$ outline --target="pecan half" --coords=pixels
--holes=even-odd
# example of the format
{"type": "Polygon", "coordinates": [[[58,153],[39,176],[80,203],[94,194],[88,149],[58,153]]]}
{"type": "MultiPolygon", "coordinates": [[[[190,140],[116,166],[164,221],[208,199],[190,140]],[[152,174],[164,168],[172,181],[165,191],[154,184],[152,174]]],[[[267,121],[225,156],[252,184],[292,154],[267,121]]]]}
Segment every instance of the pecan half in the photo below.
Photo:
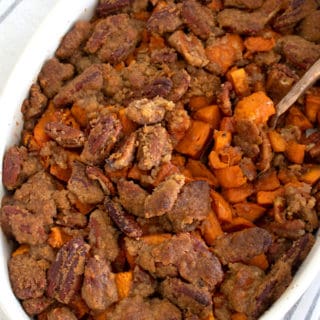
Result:
{"type": "Polygon", "coordinates": [[[133,162],[135,154],[137,143],[137,136],[136,132],[132,132],[129,136],[125,137],[122,145],[112,154],[110,156],[107,161],[107,165],[111,168],[116,170],[120,170],[126,167],[129,167],[132,162],[133,162]]]}
{"type": "Polygon", "coordinates": [[[137,184],[132,181],[129,181],[122,179],[117,182],[117,188],[119,196],[119,201],[124,208],[130,213],[136,216],[140,217],[144,217],[144,206],[145,200],[148,194],[144,189],[137,184]]]}
{"type": "Polygon", "coordinates": [[[63,60],[66,59],[70,58],[77,50],[80,46],[89,36],[91,32],[91,25],[89,21],[79,21],[77,22],[76,22],[72,29],[64,36],[56,52],[56,57],[63,60]]]}
{"type": "Polygon", "coordinates": [[[209,61],[206,56],[204,47],[201,41],[195,36],[191,33],[187,35],[183,31],[179,30],[171,35],[168,39],[168,41],[172,47],[174,47],[185,59],[191,66],[199,67],[203,67],[207,65],[209,61]]]}
{"type": "Polygon", "coordinates": [[[111,273],[110,266],[106,260],[102,259],[98,256],[90,258],[86,264],[85,269],[83,285],[81,291],[82,296],[89,308],[96,311],[102,311],[109,307],[113,303],[118,300],[118,296],[117,287],[115,281],[115,277],[113,273],[111,273]]]}
{"type": "Polygon", "coordinates": [[[22,105],[21,110],[25,120],[27,120],[35,118],[41,115],[45,109],[47,105],[48,100],[46,96],[41,92],[41,88],[38,84],[34,84],[30,87],[29,96],[27,99],[25,99],[22,105]]]}
{"type": "Polygon", "coordinates": [[[159,77],[154,80],[145,88],[144,93],[143,95],[150,99],[157,97],[157,96],[166,98],[170,92],[172,88],[173,85],[172,80],[166,77],[159,77]]]}
{"type": "Polygon", "coordinates": [[[44,292],[47,285],[46,274],[43,262],[45,260],[36,260],[28,254],[19,254],[10,258],[8,265],[9,274],[11,283],[12,289],[17,298],[22,299],[26,299],[37,298],[42,297],[44,292]]]}
{"type": "Polygon", "coordinates": [[[75,320],[77,319],[75,315],[69,308],[65,307],[59,307],[52,309],[47,315],[47,320],[75,320]]]}
{"type": "Polygon", "coordinates": [[[192,0],[187,0],[183,2],[182,10],[181,12],[183,20],[195,35],[203,39],[207,39],[212,31],[215,25],[215,19],[213,13],[210,9],[205,6],[201,5],[198,1],[192,0]]]}
{"type": "Polygon", "coordinates": [[[108,260],[109,261],[114,261],[119,254],[118,237],[118,231],[113,225],[111,220],[105,211],[97,209],[93,211],[90,215],[89,226],[89,234],[88,236],[92,254],[108,260]]]}
{"type": "Polygon", "coordinates": [[[96,9],[96,12],[99,17],[104,17],[112,13],[118,12],[127,7],[131,4],[132,0],[104,0],[106,1],[101,1],[98,5],[96,9]]]}
{"type": "Polygon", "coordinates": [[[100,168],[91,166],[87,166],[86,169],[86,173],[89,178],[93,180],[97,180],[99,183],[105,194],[110,195],[110,194],[114,195],[115,193],[115,189],[111,181],[103,172],[100,168]]]}
{"type": "Polygon", "coordinates": [[[12,190],[19,186],[23,181],[21,175],[23,162],[26,155],[26,148],[21,148],[14,146],[16,147],[12,147],[6,151],[3,162],[3,168],[2,181],[4,185],[8,190],[12,190]]]}
{"type": "Polygon", "coordinates": [[[134,237],[132,238],[141,237],[142,235],[142,230],[139,224],[135,221],[134,217],[127,213],[122,209],[121,205],[113,201],[108,200],[105,202],[105,206],[106,210],[113,221],[119,228],[119,229],[129,237],[134,237]]]}
{"type": "Polygon", "coordinates": [[[230,95],[232,88],[232,84],[228,81],[221,85],[221,90],[218,95],[218,105],[220,109],[225,116],[232,116],[233,111],[232,110],[232,104],[230,99],[230,95]]]}
{"type": "Polygon", "coordinates": [[[63,84],[63,82],[72,78],[74,74],[74,68],[72,64],[68,64],[60,63],[57,58],[52,58],[45,63],[42,68],[39,75],[39,82],[45,94],[48,98],[52,98],[56,94],[58,93],[63,84]]]}
{"type": "Polygon", "coordinates": [[[72,164],[72,173],[67,186],[68,190],[75,194],[80,201],[84,203],[92,204],[96,204],[102,201],[104,197],[104,194],[100,187],[98,182],[90,179],[89,178],[86,173],[86,166],[79,162],[75,161],[72,164]]]}
{"type": "Polygon", "coordinates": [[[84,134],[81,130],[74,128],[59,122],[48,122],[45,127],[45,132],[47,133],[49,137],[56,141],[57,143],[63,147],[70,148],[75,148],[82,147],[85,141],[84,134]]]}
{"type": "Polygon", "coordinates": [[[172,110],[174,107],[174,103],[165,99],[161,97],[156,97],[151,100],[145,98],[139,100],[135,100],[130,103],[126,109],[126,113],[129,119],[141,125],[148,124],[153,124],[162,121],[165,115],[166,110],[172,110]]]}
{"type": "Polygon", "coordinates": [[[187,71],[183,69],[181,69],[174,73],[172,77],[172,89],[170,92],[168,96],[168,100],[175,102],[179,101],[187,91],[189,87],[191,79],[191,78],[187,71]]]}
{"type": "Polygon", "coordinates": [[[41,313],[51,305],[54,301],[53,299],[42,296],[43,297],[27,299],[22,301],[22,304],[24,309],[27,313],[28,315],[33,316],[34,316],[41,313]]]}
{"type": "Polygon", "coordinates": [[[204,286],[203,288],[197,287],[191,284],[186,283],[177,278],[168,278],[161,283],[161,289],[163,296],[167,298],[182,309],[189,309],[192,313],[197,314],[201,313],[201,311],[212,304],[212,300],[211,295],[208,290],[204,286]]]}
{"type": "Polygon", "coordinates": [[[48,271],[48,280],[47,295],[56,299],[62,303],[68,304],[74,295],[80,288],[82,275],[84,271],[86,256],[89,250],[89,245],[84,242],[82,238],[74,238],[64,245],[58,252],[55,260],[50,267],[48,271]]]}
{"type": "Polygon", "coordinates": [[[137,154],[138,164],[139,169],[144,170],[149,170],[157,166],[162,162],[166,162],[170,161],[171,157],[172,145],[168,134],[165,128],[164,128],[158,124],[153,126],[146,126],[142,128],[138,135],[139,143],[137,154]]]}
{"type": "Polygon", "coordinates": [[[148,31],[155,32],[161,34],[165,33],[166,32],[172,32],[174,31],[181,26],[183,22],[182,21],[180,17],[180,15],[181,7],[177,5],[173,4],[170,4],[152,14],[147,23],[147,27],[148,31]]]}
{"type": "Polygon", "coordinates": [[[146,218],[150,218],[155,216],[159,216],[163,215],[168,212],[172,209],[180,191],[185,181],[184,176],[180,174],[174,174],[161,183],[154,189],[152,194],[147,196],[144,203],[145,215],[146,218]]]}
{"type": "Polygon", "coordinates": [[[119,138],[122,128],[120,123],[114,114],[109,114],[109,115],[101,117],[96,124],[91,130],[89,135],[88,140],[85,144],[81,157],[86,163],[95,165],[102,163],[109,154],[112,149],[119,138]]]}
{"type": "Polygon", "coordinates": [[[41,216],[33,214],[29,211],[21,208],[15,205],[4,205],[1,210],[1,225],[3,229],[8,235],[12,234],[19,243],[23,243],[32,245],[41,244],[47,240],[47,236],[46,231],[44,225],[44,221],[41,216]]]}
{"type": "Polygon", "coordinates": [[[103,78],[101,69],[99,65],[92,65],[86,69],[79,75],[62,87],[58,94],[54,97],[53,102],[56,107],[62,107],[72,103],[77,100],[82,98],[89,93],[94,93],[98,91],[102,88],[103,84],[103,78]]]}

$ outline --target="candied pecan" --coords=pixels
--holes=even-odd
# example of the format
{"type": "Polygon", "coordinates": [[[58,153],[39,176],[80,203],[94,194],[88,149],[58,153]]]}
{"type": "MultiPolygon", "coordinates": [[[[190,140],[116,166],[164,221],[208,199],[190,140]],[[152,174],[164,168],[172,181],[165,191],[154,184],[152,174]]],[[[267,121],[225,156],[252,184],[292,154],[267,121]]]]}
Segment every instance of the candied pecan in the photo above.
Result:
{"type": "Polygon", "coordinates": [[[231,316],[233,312],[230,309],[229,303],[228,302],[223,294],[219,293],[215,293],[213,296],[214,315],[219,319],[231,319],[231,316]]]}
{"type": "Polygon", "coordinates": [[[125,212],[124,211],[119,203],[114,202],[107,199],[104,204],[107,212],[113,221],[123,233],[130,237],[136,238],[142,236],[142,230],[140,226],[135,220],[133,216],[125,212]]]}
{"type": "Polygon", "coordinates": [[[46,310],[54,301],[53,299],[43,296],[36,298],[32,298],[24,300],[22,302],[23,307],[27,314],[31,316],[34,316],[39,314],[46,310]]]}
{"type": "Polygon", "coordinates": [[[298,79],[298,76],[287,66],[283,64],[275,64],[269,68],[266,84],[266,89],[269,95],[275,103],[280,101],[298,79]]]}
{"type": "Polygon", "coordinates": [[[318,217],[315,209],[316,199],[310,195],[311,191],[310,185],[303,183],[300,187],[289,186],[285,188],[286,214],[291,217],[292,216],[299,218],[306,222],[305,230],[312,231],[317,228],[318,228],[319,224],[318,217]]]}
{"type": "Polygon", "coordinates": [[[310,233],[306,233],[306,234],[302,236],[293,242],[293,243],[280,259],[290,264],[294,270],[303,260],[304,260],[311,249],[315,242],[315,240],[314,236],[310,233]]]}
{"type": "Polygon", "coordinates": [[[172,209],[168,214],[168,217],[173,226],[174,230],[177,232],[194,230],[202,220],[206,218],[210,210],[211,206],[210,192],[210,188],[207,182],[202,180],[190,182],[184,185],[172,209]]]}
{"type": "Polygon", "coordinates": [[[90,214],[89,227],[89,242],[93,255],[97,255],[110,261],[114,261],[119,254],[118,239],[118,233],[112,225],[112,223],[106,212],[101,210],[97,209],[90,214]]]}
{"type": "Polygon", "coordinates": [[[97,167],[88,166],[86,169],[86,173],[89,178],[93,180],[97,180],[99,183],[104,193],[108,195],[111,194],[115,194],[115,190],[112,183],[109,178],[105,175],[101,169],[97,167]]]}
{"type": "Polygon", "coordinates": [[[150,218],[156,216],[160,216],[170,211],[174,205],[174,204],[183,185],[185,180],[183,175],[179,174],[170,175],[166,180],[161,183],[153,190],[152,194],[147,196],[145,200],[144,206],[145,216],[146,218],[150,218]]]}
{"type": "Polygon", "coordinates": [[[132,285],[130,291],[130,295],[135,296],[133,295],[138,295],[143,297],[147,297],[153,294],[155,291],[157,287],[157,283],[155,279],[147,272],[138,266],[135,266],[133,272],[133,276],[132,285]]]}
{"type": "Polygon", "coordinates": [[[150,124],[154,124],[162,121],[165,115],[166,110],[172,110],[174,107],[174,103],[158,96],[150,100],[145,98],[139,100],[135,100],[131,102],[125,110],[127,115],[129,119],[141,125],[150,124]]]}
{"type": "Polygon", "coordinates": [[[117,150],[112,154],[110,156],[106,161],[108,166],[110,166],[112,169],[119,170],[130,166],[134,159],[136,149],[137,145],[137,134],[138,133],[134,132],[128,136],[124,138],[121,145],[118,150],[117,150]]]}
{"type": "Polygon", "coordinates": [[[126,239],[126,247],[129,253],[136,257],[135,262],[144,269],[161,278],[169,277],[175,277],[179,275],[184,279],[194,285],[200,284],[209,288],[210,291],[214,289],[217,284],[220,283],[223,277],[223,272],[219,260],[212,253],[202,240],[197,239],[193,237],[188,233],[181,233],[177,235],[170,237],[159,244],[149,245],[142,240],[126,239]]]}
{"type": "Polygon", "coordinates": [[[249,181],[253,181],[257,176],[257,172],[256,167],[254,163],[251,158],[245,157],[243,157],[240,162],[239,165],[243,173],[249,181]]]}
{"type": "Polygon", "coordinates": [[[256,34],[263,29],[268,22],[273,18],[282,7],[283,3],[277,0],[266,0],[261,7],[254,11],[250,12],[242,10],[234,9],[225,9],[219,12],[217,18],[220,27],[224,28],[235,33],[244,34],[248,34],[252,35],[256,34]]]}
{"type": "Polygon", "coordinates": [[[172,80],[166,77],[160,77],[155,79],[150,83],[148,84],[144,90],[143,95],[149,99],[152,99],[156,97],[161,97],[166,98],[169,94],[172,88],[173,85],[172,80]]]}
{"type": "Polygon", "coordinates": [[[216,96],[216,93],[219,92],[221,84],[219,77],[208,72],[203,69],[194,67],[188,66],[187,70],[191,78],[188,90],[186,94],[187,98],[195,96],[206,96],[209,100],[216,96]]]}
{"type": "Polygon", "coordinates": [[[229,302],[234,310],[247,314],[249,309],[252,302],[252,297],[255,293],[255,291],[260,284],[264,277],[264,272],[259,268],[255,266],[248,266],[244,264],[240,263],[229,264],[229,270],[225,279],[221,286],[221,291],[229,301],[229,302]]]}
{"type": "Polygon", "coordinates": [[[115,307],[114,311],[108,314],[108,319],[113,320],[120,320],[124,319],[129,320],[168,320],[180,320],[182,319],[180,310],[166,299],[159,299],[155,298],[147,300],[145,300],[139,295],[134,296],[125,298],[121,300],[115,307]]]}
{"type": "Polygon", "coordinates": [[[85,266],[84,277],[81,293],[82,297],[90,309],[97,311],[102,311],[106,309],[113,303],[118,300],[118,296],[117,287],[115,281],[115,277],[113,273],[111,273],[110,267],[107,261],[98,256],[96,256],[88,259],[85,266]]]}
{"type": "Polygon", "coordinates": [[[41,115],[45,109],[46,108],[48,99],[47,98],[41,91],[41,87],[37,84],[33,84],[30,89],[28,98],[24,100],[23,105],[22,103],[21,111],[23,115],[25,120],[29,120],[37,117],[41,115]]]}
{"type": "Polygon", "coordinates": [[[286,263],[280,259],[280,260],[275,263],[270,271],[259,286],[256,289],[255,294],[251,298],[252,302],[249,308],[248,313],[256,319],[262,312],[268,308],[271,303],[277,299],[281,295],[292,280],[290,264],[286,263]]]}
{"type": "Polygon", "coordinates": [[[312,42],[308,41],[301,37],[296,35],[288,35],[279,39],[277,45],[282,54],[286,57],[287,61],[296,67],[302,69],[308,69],[320,56],[320,45],[312,42]]]}
{"type": "Polygon", "coordinates": [[[101,0],[96,8],[96,12],[99,17],[105,17],[111,14],[111,13],[115,13],[120,11],[125,8],[130,6],[133,1],[131,0],[103,0],[102,2],[101,0]]]}
{"type": "Polygon", "coordinates": [[[256,165],[259,170],[263,172],[269,169],[271,165],[271,162],[273,158],[273,152],[272,150],[270,141],[267,134],[264,130],[261,130],[261,134],[262,142],[260,150],[260,156],[259,160],[256,165]]]}
{"type": "Polygon", "coordinates": [[[314,11],[310,14],[300,23],[299,28],[299,35],[305,39],[309,41],[318,42],[319,44],[320,38],[320,27],[318,23],[318,22],[320,18],[320,10],[316,10],[318,11],[314,11]]]}
{"type": "Polygon", "coordinates": [[[58,307],[49,311],[47,315],[47,320],[76,320],[77,318],[75,315],[69,308],[65,307],[58,307]]]}
{"type": "MultiPolygon", "coordinates": [[[[245,156],[252,158],[256,157],[260,153],[259,145],[261,145],[263,141],[261,137],[260,131],[257,125],[253,122],[245,119],[235,121],[235,125],[236,133],[233,138],[235,145],[241,148],[245,156]]],[[[267,143],[267,141],[264,142],[267,143]]]]}
{"type": "Polygon", "coordinates": [[[112,65],[108,64],[103,64],[102,67],[103,77],[104,83],[103,90],[104,94],[110,97],[114,97],[116,95],[120,93],[124,90],[124,84],[122,76],[122,74],[119,74],[115,68],[112,65]]]}
{"type": "Polygon", "coordinates": [[[199,67],[203,67],[207,65],[209,61],[206,56],[204,48],[202,42],[195,36],[191,33],[187,35],[183,31],[179,30],[170,35],[168,39],[169,44],[177,50],[185,59],[191,66],[199,67]]]}
{"type": "Polygon", "coordinates": [[[52,98],[56,94],[58,93],[63,84],[63,82],[72,78],[74,74],[74,69],[73,65],[60,63],[58,59],[52,58],[45,63],[42,68],[38,77],[39,83],[45,94],[48,98],[52,98]]]}
{"type": "Polygon", "coordinates": [[[49,297],[52,297],[64,304],[68,304],[76,292],[80,289],[82,276],[84,269],[86,257],[89,250],[89,245],[84,242],[82,238],[73,238],[59,249],[55,261],[51,265],[48,271],[48,276],[47,274],[48,282],[47,293],[49,297]]]}
{"type": "Polygon", "coordinates": [[[253,228],[246,229],[228,234],[221,237],[215,240],[213,244],[213,251],[219,258],[223,264],[231,263],[240,261],[245,262],[249,260],[253,257],[259,254],[266,252],[272,243],[272,237],[270,233],[265,229],[256,227],[251,227],[253,228]]]}
{"type": "Polygon", "coordinates": [[[124,208],[130,213],[137,216],[144,217],[144,206],[145,200],[148,194],[146,191],[137,184],[136,185],[133,181],[129,181],[122,179],[117,182],[117,188],[119,196],[119,201],[124,208]]]}
{"type": "Polygon", "coordinates": [[[24,161],[27,155],[27,151],[26,148],[22,147],[13,146],[7,150],[4,156],[3,162],[3,166],[2,181],[4,185],[8,190],[12,190],[20,186],[23,182],[25,177],[23,177],[22,173],[22,169],[24,161]]]}
{"type": "Polygon", "coordinates": [[[94,64],[86,69],[80,74],[65,85],[61,88],[57,95],[54,97],[53,102],[56,107],[63,107],[73,103],[89,94],[93,94],[97,92],[101,89],[103,85],[103,81],[102,72],[100,66],[94,64]]]}
{"type": "Polygon", "coordinates": [[[97,167],[88,166],[87,168],[86,166],[86,173],[89,178],[93,180],[97,180],[99,183],[102,189],[106,195],[114,194],[115,192],[114,186],[113,185],[109,178],[105,175],[101,169],[97,167]]]}
{"type": "Polygon", "coordinates": [[[317,0],[306,0],[304,1],[289,1],[286,9],[284,13],[277,17],[276,18],[273,24],[274,28],[281,31],[286,31],[294,27],[297,23],[317,9],[317,0]]]}
{"type": "Polygon", "coordinates": [[[220,109],[225,116],[232,116],[233,111],[232,110],[232,104],[230,98],[230,93],[232,89],[232,84],[228,81],[221,85],[221,90],[218,95],[218,105],[220,109]]]}
{"type": "Polygon", "coordinates": [[[271,305],[276,300],[277,300],[287,287],[292,279],[292,273],[295,269],[305,258],[311,249],[314,243],[314,237],[310,234],[306,234],[297,240],[290,246],[288,251],[283,254],[279,260],[275,262],[270,271],[263,280],[256,290],[252,297],[252,301],[249,314],[254,317],[257,317],[271,305]]]}
{"type": "Polygon", "coordinates": [[[171,79],[172,81],[172,88],[167,98],[172,101],[175,102],[179,101],[187,91],[189,87],[191,79],[191,78],[187,71],[183,69],[181,69],[174,73],[171,79]]]}
{"type": "Polygon", "coordinates": [[[54,261],[56,253],[52,247],[49,244],[45,243],[44,244],[34,245],[30,246],[29,251],[30,256],[35,259],[38,260],[46,260],[50,262],[54,261]]]}
{"type": "Polygon", "coordinates": [[[87,217],[83,214],[79,212],[72,210],[64,210],[63,212],[59,213],[58,214],[56,220],[56,224],[59,225],[66,227],[75,228],[82,228],[86,227],[87,223],[87,217]]]}
{"type": "Polygon", "coordinates": [[[180,5],[170,4],[152,14],[147,22],[147,30],[151,32],[162,34],[168,32],[172,32],[179,28],[183,23],[180,17],[180,13],[181,9],[180,5]]]}
{"type": "Polygon", "coordinates": [[[14,205],[4,205],[1,210],[1,224],[5,232],[10,235],[11,234],[15,237],[16,241],[20,243],[26,243],[32,245],[44,243],[47,239],[47,234],[44,226],[44,222],[40,215],[35,215],[31,213],[27,210],[14,205]]]}
{"type": "Polygon", "coordinates": [[[94,165],[102,163],[109,154],[112,149],[119,138],[122,128],[121,124],[114,114],[109,114],[99,118],[94,126],[90,131],[88,139],[85,143],[84,148],[81,154],[83,161],[94,165]]]}
{"type": "Polygon", "coordinates": [[[74,161],[72,164],[72,173],[67,186],[68,190],[75,194],[80,201],[84,203],[95,204],[101,202],[104,198],[104,194],[99,185],[98,181],[93,181],[87,176],[86,171],[86,166],[78,161],[74,161]]]}
{"type": "Polygon", "coordinates": [[[186,132],[189,128],[191,123],[190,118],[190,117],[187,112],[187,111],[182,108],[175,108],[174,110],[167,113],[166,115],[167,127],[171,140],[174,145],[178,143],[185,135],[186,132]]]}
{"type": "Polygon", "coordinates": [[[143,299],[140,295],[137,295],[133,297],[128,297],[124,299],[120,300],[120,302],[116,304],[114,311],[108,314],[108,319],[113,320],[120,320],[124,319],[129,320],[135,320],[139,319],[143,320],[154,319],[149,303],[143,299]]]}
{"type": "Polygon", "coordinates": [[[49,225],[53,223],[53,218],[56,214],[56,207],[55,202],[53,199],[53,195],[56,190],[56,186],[51,176],[47,173],[43,171],[40,171],[33,175],[18,189],[14,192],[13,200],[18,202],[20,206],[26,209],[38,217],[39,221],[40,219],[44,225],[49,225]]]}
{"type": "Polygon", "coordinates": [[[31,257],[27,254],[20,254],[10,258],[8,266],[10,279],[13,291],[17,297],[17,298],[21,299],[40,298],[44,294],[47,284],[46,275],[45,270],[41,261],[37,261],[31,257]]]}
{"type": "Polygon", "coordinates": [[[242,8],[255,9],[261,7],[262,3],[263,5],[264,0],[225,0],[223,4],[227,7],[237,7],[242,8]]]}
{"type": "Polygon", "coordinates": [[[176,61],[177,59],[177,55],[176,51],[172,48],[164,47],[164,48],[152,50],[151,55],[151,62],[154,63],[172,63],[176,61]]]}
{"type": "Polygon", "coordinates": [[[104,62],[109,62],[112,64],[118,63],[127,58],[133,51],[140,38],[140,32],[138,24],[126,14],[120,14],[116,15],[110,16],[98,22],[95,26],[93,33],[86,44],[85,49],[88,53],[96,53],[100,60],[104,62]]]}
{"type": "Polygon", "coordinates": [[[270,231],[276,235],[281,237],[284,238],[295,240],[299,238],[305,234],[305,231],[306,225],[304,221],[300,219],[295,219],[293,220],[289,220],[282,223],[281,223],[274,221],[270,222],[270,223],[267,227],[270,231]]]}
{"type": "Polygon", "coordinates": [[[61,59],[67,59],[71,57],[80,46],[89,36],[91,32],[91,26],[90,22],[86,21],[79,21],[77,22],[76,22],[72,29],[64,36],[56,52],[56,56],[61,59]]]}
{"type": "Polygon", "coordinates": [[[170,161],[171,156],[172,146],[166,129],[157,124],[153,126],[146,126],[142,128],[138,135],[139,143],[137,154],[138,164],[139,169],[144,170],[149,170],[158,165],[162,162],[166,162],[170,161]]]}
{"type": "Polygon", "coordinates": [[[206,308],[212,305],[211,295],[207,289],[195,286],[191,284],[186,283],[177,278],[167,278],[162,282],[160,286],[160,290],[163,296],[167,298],[182,309],[187,309],[195,314],[199,314],[206,308]]]}
{"type": "Polygon", "coordinates": [[[61,211],[70,211],[72,208],[71,199],[69,199],[70,193],[68,190],[63,189],[61,190],[56,190],[53,194],[53,198],[58,210],[61,211]]]}
{"type": "Polygon", "coordinates": [[[192,32],[197,36],[203,39],[207,39],[215,26],[215,18],[212,11],[207,7],[201,4],[195,0],[184,0],[183,3],[181,12],[182,18],[192,32]]]}
{"type": "Polygon", "coordinates": [[[69,126],[59,122],[48,122],[45,126],[45,131],[48,136],[54,140],[60,145],[63,147],[68,148],[77,148],[83,146],[85,138],[83,132],[80,130],[69,126]]]}
{"type": "Polygon", "coordinates": [[[159,299],[155,298],[150,301],[150,306],[153,313],[153,315],[152,319],[155,320],[169,320],[167,319],[174,320],[181,320],[182,318],[181,312],[178,307],[177,307],[166,299],[159,299]]]}

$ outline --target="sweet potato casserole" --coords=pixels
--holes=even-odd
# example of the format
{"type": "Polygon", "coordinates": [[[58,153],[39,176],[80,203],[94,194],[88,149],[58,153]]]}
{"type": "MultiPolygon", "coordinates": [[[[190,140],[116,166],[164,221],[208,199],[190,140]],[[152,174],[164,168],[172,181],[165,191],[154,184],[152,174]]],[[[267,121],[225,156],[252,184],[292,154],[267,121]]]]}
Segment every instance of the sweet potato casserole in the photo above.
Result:
{"type": "Polygon", "coordinates": [[[314,86],[279,119],[277,127],[272,129],[270,122],[276,111],[275,106],[305,72],[320,56],[320,6],[317,0],[149,0],[99,0],[92,21],[78,21],[64,37],[52,58],[46,61],[21,108],[24,120],[20,145],[10,147],[5,153],[2,180],[7,192],[2,200],[1,217],[2,230],[16,244],[8,263],[12,288],[27,314],[39,320],[78,319],[105,320],[227,320],[257,319],[282,294],[313,245],[319,222],[320,190],[320,87],[314,86]]]}

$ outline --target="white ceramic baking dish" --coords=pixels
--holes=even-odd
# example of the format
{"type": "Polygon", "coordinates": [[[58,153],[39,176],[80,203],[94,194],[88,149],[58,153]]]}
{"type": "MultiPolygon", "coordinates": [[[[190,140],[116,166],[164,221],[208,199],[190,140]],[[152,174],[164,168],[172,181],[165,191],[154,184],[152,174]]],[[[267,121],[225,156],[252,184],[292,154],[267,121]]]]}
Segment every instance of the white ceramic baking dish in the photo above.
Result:
{"type": "MultiPolygon", "coordinates": [[[[35,34],[29,43],[15,67],[0,97],[0,168],[2,168],[2,161],[5,150],[10,146],[19,142],[22,120],[20,110],[21,103],[26,96],[30,86],[35,80],[39,72],[44,61],[51,56],[57,47],[62,37],[77,19],[89,19],[98,0],[90,0],[72,1],[58,0],[56,5],[35,34]]],[[[264,320],[274,320],[281,319],[300,297],[309,286],[319,270],[320,252],[320,241],[318,232],[317,240],[315,245],[309,255],[300,268],[290,286],[282,296],[261,318],[264,320]]],[[[1,285],[0,302],[0,320],[28,320],[29,318],[23,310],[19,302],[15,297],[11,289],[7,268],[7,263],[11,248],[10,244],[0,229],[0,281],[1,285]]],[[[2,186],[0,192],[2,198],[4,191],[2,186]]],[[[6,63],[2,60],[0,63],[6,63]]]]}

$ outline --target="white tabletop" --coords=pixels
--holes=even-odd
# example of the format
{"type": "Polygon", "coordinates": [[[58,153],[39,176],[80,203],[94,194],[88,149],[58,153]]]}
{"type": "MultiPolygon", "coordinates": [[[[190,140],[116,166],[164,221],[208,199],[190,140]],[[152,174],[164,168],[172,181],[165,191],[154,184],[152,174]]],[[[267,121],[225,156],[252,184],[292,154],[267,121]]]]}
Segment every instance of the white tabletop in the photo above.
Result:
{"type": "MultiPolygon", "coordinates": [[[[49,11],[55,4],[57,0],[0,0],[0,94],[11,71],[31,36],[39,26],[49,11]]],[[[302,297],[287,314],[284,320],[320,320],[320,271],[312,285],[302,297]]],[[[71,0],[75,2],[80,0],[71,0]]]]}

